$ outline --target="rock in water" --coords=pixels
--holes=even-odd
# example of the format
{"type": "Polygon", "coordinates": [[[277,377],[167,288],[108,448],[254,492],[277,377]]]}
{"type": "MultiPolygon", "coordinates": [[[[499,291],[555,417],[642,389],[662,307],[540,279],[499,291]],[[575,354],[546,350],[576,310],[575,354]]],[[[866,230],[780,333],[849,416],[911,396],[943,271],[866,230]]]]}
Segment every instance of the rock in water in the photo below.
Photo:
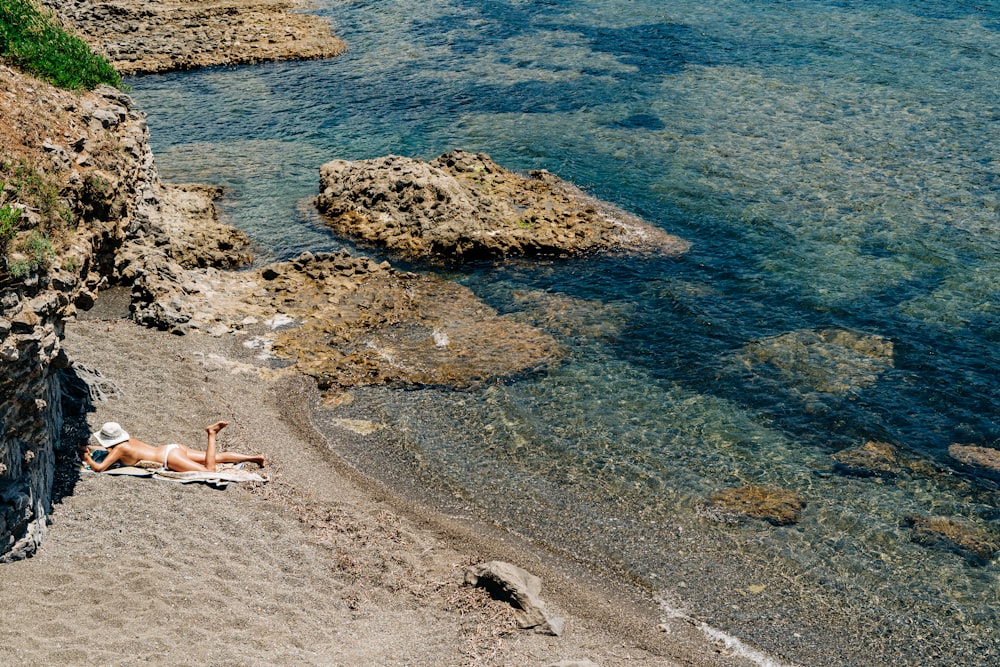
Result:
{"type": "Polygon", "coordinates": [[[878,335],[866,334],[840,329],[809,330],[804,329],[754,341],[747,344],[740,358],[744,366],[758,372],[766,372],[763,367],[767,366],[777,371],[784,382],[801,390],[832,394],[845,395],[874,384],[883,373],[893,367],[894,347],[892,341],[878,335]]]}
{"type": "Polygon", "coordinates": [[[966,520],[951,517],[937,516],[926,517],[911,516],[905,521],[913,530],[911,538],[913,542],[926,546],[942,548],[956,552],[974,565],[984,565],[989,562],[1000,548],[1000,536],[994,531],[974,524],[966,520]]]}
{"type": "Polygon", "coordinates": [[[951,457],[968,468],[973,472],[995,478],[1000,477],[1000,450],[985,447],[969,445],[956,444],[951,445],[948,450],[951,457]]]}
{"type": "Polygon", "coordinates": [[[836,453],[832,457],[838,470],[847,474],[863,477],[879,476],[884,477],[893,477],[899,472],[901,465],[901,459],[897,450],[894,446],[888,443],[876,441],[868,441],[861,447],[842,450],[836,453]]]}
{"type": "Polygon", "coordinates": [[[531,172],[527,177],[508,171],[484,155],[475,155],[458,150],[445,154],[430,163],[397,155],[359,161],[334,160],[322,166],[317,206],[337,231],[414,257],[444,256],[457,258],[498,257],[512,255],[570,255],[609,249],[653,250],[677,256],[687,250],[688,243],[608,203],[602,202],[544,170],[531,172]]]}
{"type": "Polygon", "coordinates": [[[703,513],[712,518],[717,518],[724,521],[728,517],[746,517],[763,520],[777,526],[795,524],[806,504],[802,497],[794,492],[777,487],[762,485],[749,485],[731,489],[715,494],[708,499],[707,510],[703,513]]]}

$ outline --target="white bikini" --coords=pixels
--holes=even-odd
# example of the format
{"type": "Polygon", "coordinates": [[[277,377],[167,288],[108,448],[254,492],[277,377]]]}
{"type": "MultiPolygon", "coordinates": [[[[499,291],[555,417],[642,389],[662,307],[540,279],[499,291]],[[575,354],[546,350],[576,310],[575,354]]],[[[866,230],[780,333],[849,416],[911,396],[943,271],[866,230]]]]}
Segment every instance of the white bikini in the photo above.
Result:
{"type": "Polygon", "coordinates": [[[179,444],[167,444],[165,450],[163,460],[163,467],[169,469],[168,460],[169,456],[173,449],[179,448],[179,444]]]}

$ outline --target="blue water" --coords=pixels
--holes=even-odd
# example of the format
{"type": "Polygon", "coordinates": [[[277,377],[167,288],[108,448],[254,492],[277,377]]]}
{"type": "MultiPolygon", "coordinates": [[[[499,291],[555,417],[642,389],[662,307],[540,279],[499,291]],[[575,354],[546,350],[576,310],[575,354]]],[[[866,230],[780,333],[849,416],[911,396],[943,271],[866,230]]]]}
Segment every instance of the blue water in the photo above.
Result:
{"type": "Polygon", "coordinates": [[[344,450],[362,463],[376,451],[449,494],[451,511],[480,515],[488,509],[499,523],[566,554],[643,583],[653,597],[791,661],[809,665],[1000,665],[1000,565],[914,542],[907,515],[960,517],[981,530],[1000,530],[996,483],[958,470],[946,451],[951,442],[999,446],[1000,276],[1000,2],[713,1],[616,0],[536,1],[406,0],[346,3],[320,0],[319,6],[351,48],[338,59],[141,77],[128,82],[149,120],[160,171],[167,179],[225,184],[224,214],[258,241],[263,261],[348,243],[329,234],[311,207],[321,163],[334,158],[361,159],[393,153],[429,159],[455,147],[489,154],[508,169],[545,168],[693,243],[682,259],[615,257],[476,265],[448,271],[503,313],[543,326],[571,350],[565,362],[535,376],[468,392],[359,389],[349,406],[318,419],[335,436],[337,416],[365,417],[386,425],[384,442],[344,450]],[[778,485],[801,493],[809,503],[796,526],[717,523],[702,510],[707,495],[749,482],[778,485]],[[844,476],[833,465],[831,454],[871,439],[891,442],[923,467],[888,479],[844,476]],[[857,346],[809,346],[817,331],[843,331],[857,346]]]}

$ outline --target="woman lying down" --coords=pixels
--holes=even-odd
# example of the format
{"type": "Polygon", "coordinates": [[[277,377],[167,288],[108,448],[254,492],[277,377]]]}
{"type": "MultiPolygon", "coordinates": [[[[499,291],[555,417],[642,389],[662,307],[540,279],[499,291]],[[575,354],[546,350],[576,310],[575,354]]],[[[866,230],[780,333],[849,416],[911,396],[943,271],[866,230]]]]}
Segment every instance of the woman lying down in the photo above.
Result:
{"type": "Polygon", "coordinates": [[[227,426],[228,422],[220,421],[207,427],[207,447],[205,451],[196,450],[180,444],[170,444],[162,446],[154,446],[132,437],[118,424],[114,422],[105,423],[100,430],[92,434],[99,445],[87,445],[82,456],[84,462],[94,471],[103,472],[116,463],[128,466],[134,465],[143,460],[162,463],[165,468],[179,472],[216,472],[216,464],[250,462],[255,463],[261,467],[265,466],[265,457],[238,454],[233,452],[217,452],[216,439],[217,433],[227,426]],[[108,450],[107,455],[98,462],[91,455],[96,450],[108,450]]]}

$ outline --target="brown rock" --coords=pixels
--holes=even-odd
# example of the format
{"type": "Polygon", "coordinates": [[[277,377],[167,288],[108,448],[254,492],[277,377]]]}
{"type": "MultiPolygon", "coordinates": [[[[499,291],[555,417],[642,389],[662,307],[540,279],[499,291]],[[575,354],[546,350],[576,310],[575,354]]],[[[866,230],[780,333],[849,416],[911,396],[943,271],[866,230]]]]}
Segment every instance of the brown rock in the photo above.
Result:
{"type": "Polygon", "coordinates": [[[316,15],[301,12],[302,3],[292,0],[186,0],[182,3],[165,0],[117,0],[113,5],[92,0],[46,0],[46,4],[77,29],[93,48],[107,56],[116,70],[123,74],[150,73],[210,66],[241,64],[293,58],[299,59],[332,57],[345,51],[345,43],[333,35],[328,21],[316,15]]]}
{"type": "Polygon", "coordinates": [[[860,447],[842,450],[832,456],[838,470],[847,474],[865,477],[874,476],[893,477],[900,471],[902,461],[898,451],[894,446],[888,443],[877,441],[869,441],[860,447]]]}
{"type": "Polygon", "coordinates": [[[915,456],[911,453],[904,452],[892,444],[878,441],[867,441],[860,447],[842,450],[832,455],[835,470],[843,474],[865,477],[875,477],[890,478],[900,474],[909,474],[921,476],[935,475],[940,471],[938,467],[929,461],[915,456]]]}
{"type": "Polygon", "coordinates": [[[276,355],[295,361],[297,368],[316,378],[322,388],[394,383],[417,385],[472,386],[490,379],[507,377],[530,370],[559,357],[561,351],[554,339],[536,328],[499,315],[463,286],[435,278],[400,273],[378,265],[354,265],[338,271],[335,265],[344,258],[333,255],[296,268],[294,263],[286,263],[264,270],[275,277],[265,283],[268,291],[281,301],[282,308],[304,324],[277,335],[273,349],[276,355]],[[318,280],[309,276],[325,265],[324,277],[318,280]],[[283,295],[293,295],[291,302],[283,295]]]}
{"type": "Polygon", "coordinates": [[[955,460],[979,473],[983,473],[992,476],[1000,476],[1000,450],[985,447],[969,445],[963,445],[955,443],[949,447],[949,453],[955,460]]]}
{"type": "Polygon", "coordinates": [[[923,517],[919,516],[908,516],[906,522],[913,530],[911,537],[912,541],[926,546],[943,548],[954,551],[974,564],[982,565],[988,562],[1000,548],[1000,536],[997,532],[963,519],[940,516],[923,517]]]}
{"type": "Polygon", "coordinates": [[[315,204],[337,231],[415,257],[445,256],[459,258],[494,257],[513,255],[569,255],[609,249],[649,250],[674,255],[685,252],[689,244],[605,202],[601,202],[546,171],[535,171],[524,177],[500,167],[485,155],[474,155],[457,149],[429,163],[397,156],[350,162],[338,159],[321,167],[321,192],[315,204]]]}
{"type": "MultiPolygon", "coordinates": [[[[746,517],[763,520],[775,525],[786,525],[796,523],[807,502],[797,493],[777,487],[762,485],[749,485],[731,489],[715,494],[708,499],[709,509],[721,513],[721,517],[746,517]]],[[[714,513],[709,511],[710,516],[714,513]]]]}

